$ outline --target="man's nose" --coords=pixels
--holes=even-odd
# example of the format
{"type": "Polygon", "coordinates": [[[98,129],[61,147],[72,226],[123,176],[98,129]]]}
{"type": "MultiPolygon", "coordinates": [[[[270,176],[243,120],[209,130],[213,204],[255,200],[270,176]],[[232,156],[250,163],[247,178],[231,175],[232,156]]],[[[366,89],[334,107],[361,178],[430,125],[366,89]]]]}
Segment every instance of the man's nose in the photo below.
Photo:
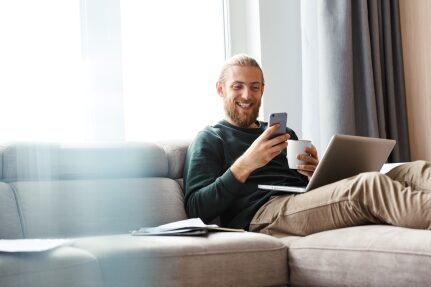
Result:
{"type": "Polygon", "coordinates": [[[252,93],[251,89],[247,88],[245,89],[244,90],[242,94],[242,98],[245,99],[250,99],[252,97],[252,93]]]}

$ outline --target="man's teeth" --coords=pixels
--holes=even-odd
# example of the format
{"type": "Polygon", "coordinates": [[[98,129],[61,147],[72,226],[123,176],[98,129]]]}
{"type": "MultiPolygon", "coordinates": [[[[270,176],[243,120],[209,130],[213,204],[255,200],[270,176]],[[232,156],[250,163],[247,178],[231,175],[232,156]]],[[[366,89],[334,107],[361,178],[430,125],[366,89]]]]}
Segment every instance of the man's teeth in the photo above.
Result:
{"type": "Polygon", "coordinates": [[[251,103],[238,103],[238,105],[242,108],[249,108],[251,105],[251,103]]]}

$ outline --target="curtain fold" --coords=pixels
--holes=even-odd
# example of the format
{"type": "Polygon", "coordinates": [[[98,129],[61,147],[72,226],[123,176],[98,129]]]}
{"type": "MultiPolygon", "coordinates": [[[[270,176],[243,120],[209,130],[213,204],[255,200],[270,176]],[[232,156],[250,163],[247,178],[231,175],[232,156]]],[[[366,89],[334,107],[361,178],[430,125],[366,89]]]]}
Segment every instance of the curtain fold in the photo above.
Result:
{"type": "Polygon", "coordinates": [[[402,58],[398,0],[348,0],[344,1],[330,0],[301,1],[303,62],[303,136],[312,139],[319,151],[323,151],[333,134],[346,134],[395,139],[398,143],[390,157],[389,162],[406,161],[410,160],[402,58]],[[310,106],[314,106],[310,121],[310,106]]]}

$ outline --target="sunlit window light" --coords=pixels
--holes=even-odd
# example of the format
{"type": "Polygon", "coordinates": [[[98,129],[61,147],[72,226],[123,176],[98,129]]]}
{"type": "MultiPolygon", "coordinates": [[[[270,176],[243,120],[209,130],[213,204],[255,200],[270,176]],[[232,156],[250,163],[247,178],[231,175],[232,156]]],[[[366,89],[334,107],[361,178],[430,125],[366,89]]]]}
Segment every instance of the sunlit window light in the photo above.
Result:
{"type": "MultiPolygon", "coordinates": [[[[102,71],[106,68],[103,62],[83,57],[83,38],[95,36],[87,33],[81,24],[96,15],[83,15],[83,6],[87,1],[65,0],[15,0],[0,2],[0,77],[0,142],[15,141],[51,141],[70,142],[118,140],[129,141],[153,141],[183,139],[190,139],[204,126],[214,123],[223,117],[221,100],[216,94],[215,85],[220,67],[224,60],[224,45],[222,0],[201,1],[197,0],[160,0],[154,1],[118,0],[119,27],[121,36],[118,79],[113,82],[94,83],[95,77],[88,77],[92,73],[102,71]],[[102,113],[111,116],[101,103],[100,95],[93,94],[92,86],[104,86],[116,99],[113,103],[121,103],[118,124],[123,125],[121,134],[110,128],[111,123],[94,120],[102,113]],[[116,85],[123,88],[120,92],[109,88],[116,85]]],[[[99,12],[100,22],[111,20],[109,16],[99,12]]],[[[99,1],[101,5],[105,5],[105,1],[99,1]]]]}

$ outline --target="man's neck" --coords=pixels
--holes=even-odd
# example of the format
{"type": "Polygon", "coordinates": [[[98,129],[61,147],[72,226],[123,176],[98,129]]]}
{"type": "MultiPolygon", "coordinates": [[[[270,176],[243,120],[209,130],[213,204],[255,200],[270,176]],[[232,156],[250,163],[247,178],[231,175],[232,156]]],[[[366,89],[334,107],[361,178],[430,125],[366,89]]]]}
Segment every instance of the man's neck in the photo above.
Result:
{"type": "Polygon", "coordinates": [[[226,121],[232,125],[236,127],[242,128],[255,129],[260,128],[260,122],[257,121],[257,120],[253,122],[250,126],[246,127],[241,126],[236,123],[232,120],[228,118],[225,118],[226,121]]]}

